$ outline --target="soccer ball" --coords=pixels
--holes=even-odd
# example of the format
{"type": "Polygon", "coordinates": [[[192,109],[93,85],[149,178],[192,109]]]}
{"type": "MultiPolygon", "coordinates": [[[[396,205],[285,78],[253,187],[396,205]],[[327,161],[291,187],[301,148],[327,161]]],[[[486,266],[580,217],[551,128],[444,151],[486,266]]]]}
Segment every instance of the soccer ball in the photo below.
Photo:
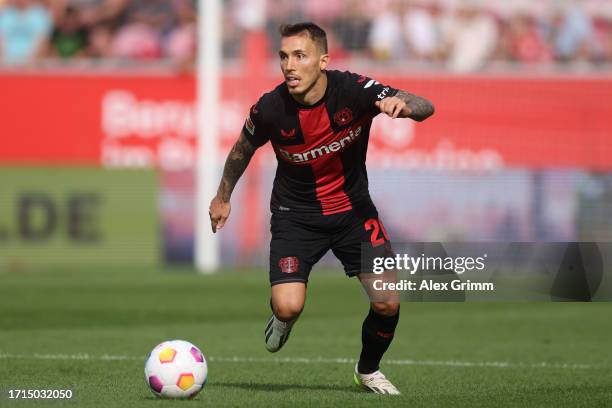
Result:
{"type": "Polygon", "coordinates": [[[146,382],[153,393],[157,396],[163,398],[191,398],[198,394],[206,383],[208,373],[206,360],[202,352],[195,346],[189,342],[181,340],[172,340],[161,343],[154,348],[147,359],[144,370],[146,382]]]}

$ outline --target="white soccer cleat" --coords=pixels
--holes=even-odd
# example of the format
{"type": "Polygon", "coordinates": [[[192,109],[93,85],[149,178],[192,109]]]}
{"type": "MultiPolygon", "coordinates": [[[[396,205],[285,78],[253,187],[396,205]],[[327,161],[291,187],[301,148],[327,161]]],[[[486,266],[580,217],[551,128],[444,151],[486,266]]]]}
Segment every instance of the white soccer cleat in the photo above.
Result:
{"type": "Polygon", "coordinates": [[[280,350],[288,339],[293,325],[295,321],[289,322],[284,322],[276,318],[273,314],[267,323],[265,331],[264,330],[266,349],[270,352],[276,352],[280,350]]]}
{"type": "Polygon", "coordinates": [[[399,390],[379,371],[374,372],[369,374],[362,374],[358,372],[356,364],[354,374],[354,380],[357,386],[359,386],[369,391],[379,394],[384,394],[397,395],[401,394],[399,390]]]}

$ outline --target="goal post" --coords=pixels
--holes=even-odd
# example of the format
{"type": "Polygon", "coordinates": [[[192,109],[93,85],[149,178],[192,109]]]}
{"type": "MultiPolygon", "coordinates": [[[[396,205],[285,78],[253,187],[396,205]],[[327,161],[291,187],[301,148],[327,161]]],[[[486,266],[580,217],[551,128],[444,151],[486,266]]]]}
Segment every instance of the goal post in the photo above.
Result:
{"type": "Polygon", "coordinates": [[[219,268],[220,261],[219,250],[219,240],[211,230],[208,211],[210,200],[214,197],[219,181],[219,167],[221,163],[219,159],[220,121],[220,90],[222,55],[221,26],[222,18],[222,0],[198,0],[198,43],[196,80],[197,86],[197,102],[198,134],[196,167],[195,172],[195,192],[196,196],[195,217],[196,222],[194,250],[195,265],[197,270],[202,273],[215,273],[219,268]]]}

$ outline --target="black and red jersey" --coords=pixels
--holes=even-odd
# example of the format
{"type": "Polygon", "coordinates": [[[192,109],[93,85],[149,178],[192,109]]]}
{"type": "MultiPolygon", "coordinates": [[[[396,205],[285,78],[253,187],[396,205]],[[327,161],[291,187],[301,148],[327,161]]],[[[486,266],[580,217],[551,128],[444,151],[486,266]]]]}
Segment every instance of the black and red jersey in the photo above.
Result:
{"type": "Polygon", "coordinates": [[[369,195],[365,162],[371,124],[374,117],[380,112],[375,105],[376,101],[395,95],[397,90],[364,76],[348,72],[326,71],[328,82],[324,97],[312,106],[300,105],[289,93],[285,82],[278,86],[272,91],[263,95],[251,109],[243,129],[244,134],[253,145],[260,146],[270,141],[275,151],[278,163],[271,199],[272,212],[283,211],[317,213],[327,215],[343,212],[352,209],[369,211],[374,208],[369,195]]]}

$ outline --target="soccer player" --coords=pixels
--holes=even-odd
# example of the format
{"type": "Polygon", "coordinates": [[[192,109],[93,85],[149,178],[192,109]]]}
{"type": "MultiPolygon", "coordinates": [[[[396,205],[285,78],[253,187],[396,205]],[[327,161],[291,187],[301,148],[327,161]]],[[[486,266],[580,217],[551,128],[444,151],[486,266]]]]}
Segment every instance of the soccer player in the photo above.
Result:
{"type": "MultiPolygon", "coordinates": [[[[265,328],[265,344],[270,353],[280,350],[289,337],[292,327],[303,310],[309,273],[314,264],[330,249],[342,263],[348,277],[357,276],[370,295],[372,274],[362,268],[362,244],[382,257],[389,252],[389,240],[369,194],[365,162],[371,123],[376,114],[383,113],[393,118],[410,118],[420,122],[433,114],[434,106],[426,99],[382,84],[365,76],[327,69],[329,61],[326,32],[312,22],[281,26],[280,67],[285,80],[269,93],[264,94],[250,110],[239,138],[228,155],[217,194],[212,201],[209,210],[213,232],[222,228],[230,215],[230,197],[235,186],[256,150],[267,142],[272,144],[278,163],[271,199],[271,213],[270,273],[272,315],[265,328]]],[[[396,296],[377,298],[370,296],[370,309],[362,325],[362,351],[354,373],[355,382],[373,392],[383,394],[399,394],[398,390],[379,370],[379,364],[392,339],[399,317],[400,306],[396,296]]]]}

